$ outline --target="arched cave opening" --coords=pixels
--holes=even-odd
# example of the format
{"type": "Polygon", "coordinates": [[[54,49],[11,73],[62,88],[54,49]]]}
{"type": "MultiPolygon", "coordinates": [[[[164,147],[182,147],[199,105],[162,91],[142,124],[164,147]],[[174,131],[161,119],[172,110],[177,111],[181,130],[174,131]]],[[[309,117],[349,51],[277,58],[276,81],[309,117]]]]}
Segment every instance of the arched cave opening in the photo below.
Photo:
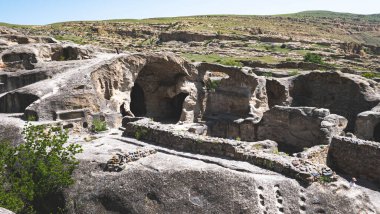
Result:
{"type": "Polygon", "coordinates": [[[0,98],[0,113],[23,113],[26,109],[26,108],[39,99],[39,97],[31,94],[21,93],[16,92],[14,93],[9,93],[4,96],[0,98]]]}
{"type": "Polygon", "coordinates": [[[131,92],[131,96],[130,109],[133,114],[137,117],[142,117],[146,116],[147,112],[146,108],[145,97],[143,88],[137,83],[135,83],[133,87],[131,92]]]}
{"type": "Polygon", "coordinates": [[[175,96],[171,99],[170,100],[170,105],[172,113],[172,117],[170,118],[173,122],[177,123],[180,119],[182,113],[183,105],[184,102],[186,98],[189,94],[185,93],[179,93],[179,94],[175,96]]]}
{"type": "Polygon", "coordinates": [[[373,136],[374,141],[380,142],[380,123],[379,123],[375,126],[373,136]]]}

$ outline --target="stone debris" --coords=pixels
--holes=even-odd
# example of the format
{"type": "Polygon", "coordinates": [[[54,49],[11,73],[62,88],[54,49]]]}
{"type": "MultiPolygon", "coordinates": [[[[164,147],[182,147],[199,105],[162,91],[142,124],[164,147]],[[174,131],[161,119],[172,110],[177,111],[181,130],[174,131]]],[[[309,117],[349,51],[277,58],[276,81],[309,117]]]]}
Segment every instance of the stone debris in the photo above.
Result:
{"type": "Polygon", "coordinates": [[[119,172],[125,169],[126,168],[126,164],[140,159],[156,153],[156,150],[155,150],[151,148],[143,148],[132,152],[128,152],[124,154],[118,153],[114,156],[108,161],[107,162],[105,169],[105,171],[114,172],[119,172]]]}

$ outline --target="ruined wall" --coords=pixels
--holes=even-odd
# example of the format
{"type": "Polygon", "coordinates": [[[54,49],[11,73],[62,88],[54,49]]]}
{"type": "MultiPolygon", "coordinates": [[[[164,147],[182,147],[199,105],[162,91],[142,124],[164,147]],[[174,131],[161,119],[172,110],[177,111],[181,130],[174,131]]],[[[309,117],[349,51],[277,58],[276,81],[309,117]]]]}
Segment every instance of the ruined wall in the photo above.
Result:
{"type": "Polygon", "coordinates": [[[275,106],[264,114],[262,120],[257,127],[257,139],[259,140],[268,139],[273,140],[279,143],[279,149],[301,151],[305,148],[309,148],[316,145],[329,144],[332,136],[339,135],[346,128],[347,120],[341,116],[330,114],[329,109],[321,109],[310,107],[293,107],[275,106]]]}
{"type": "Polygon", "coordinates": [[[306,106],[322,108],[327,108],[333,113],[343,116],[348,119],[347,131],[354,131],[356,116],[360,113],[371,109],[379,103],[380,99],[379,90],[375,82],[361,78],[361,77],[335,72],[311,72],[311,73],[295,77],[290,88],[290,95],[293,99],[291,106],[306,106]]]}
{"type": "Polygon", "coordinates": [[[328,154],[328,158],[327,162],[329,166],[335,170],[346,174],[350,176],[368,179],[380,184],[380,145],[379,143],[352,138],[342,137],[334,137],[331,143],[328,154]]]}
{"type": "Polygon", "coordinates": [[[201,136],[184,131],[177,131],[170,127],[151,121],[148,118],[134,122],[123,121],[124,135],[134,137],[142,140],[146,140],[154,144],[179,150],[199,154],[204,154],[222,157],[227,157],[235,160],[246,161],[253,164],[291,177],[303,182],[307,183],[314,179],[311,173],[322,174],[322,169],[326,165],[316,165],[310,162],[298,158],[286,156],[265,152],[261,149],[271,148],[273,145],[272,141],[248,142],[201,136]]]}
{"type": "Polygon", "coordinates": [[[197,68],[199,72],[200,79],[204,82],[206,90],[204,104],[204,115],[205,119],[216,116],[224,117],[223,115],[240,117],[241,118],[253,117],[257,122],[261,119],[263,112],[269,109],[265,86],[265,78],[257,76],[249,71],[238,68],[206,63],[197,64],[197,68]],[[219,83],[216,84],[216,87],[208,88],[207,83],[208,80],[205,78],[206,72],[219,72],[228,75],[228,78],[222,78],[219,83]]]}

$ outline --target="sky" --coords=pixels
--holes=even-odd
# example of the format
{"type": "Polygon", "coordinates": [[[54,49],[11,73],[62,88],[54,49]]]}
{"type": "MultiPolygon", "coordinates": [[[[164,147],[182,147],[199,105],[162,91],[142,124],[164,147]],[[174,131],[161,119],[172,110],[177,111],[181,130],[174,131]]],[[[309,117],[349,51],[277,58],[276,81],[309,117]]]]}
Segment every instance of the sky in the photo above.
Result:
{"type": "Polygon", "coordinates": [[[15,24],[29,24],[40,25],[66,21],[91,20],[122,19],[127,18],[140,19],[144,18],[163,17],[198,15],[224,14],[259,15],[267,15],[291,13],[309,10],[326,10],[338,12],[347,12],[361,14],[371,14],[380,13],[380,0],[0,0],[0,22],[5,22],[15,24]]]}

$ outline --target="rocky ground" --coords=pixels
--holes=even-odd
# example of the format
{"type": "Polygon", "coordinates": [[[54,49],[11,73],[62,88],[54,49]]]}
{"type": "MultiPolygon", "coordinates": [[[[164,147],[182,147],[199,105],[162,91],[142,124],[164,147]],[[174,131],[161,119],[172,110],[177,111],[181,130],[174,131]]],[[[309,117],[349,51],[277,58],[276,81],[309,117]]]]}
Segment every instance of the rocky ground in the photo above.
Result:
{"type": "Polygon", "coordinates": [[[85,151],[77,156],[81,164],[74,174],[75,184],[64,190],[61,196],[48,202],[66,207],[68,213],[305,213],[380,213],[380,172],[377,167],[380,162],[380,119],[379,50],[377,36],[380,28],[377,16],[360,16],[315,12],[270,17],[232,16],[206,16],[163,19],[60,23],[46,26],[26,26],[0,27],[0,141],[8,140],[14,145],[22,143],[22,128],[26,122],[59,126],[70,130],[69,143],[80,143],[85,151]],[[318,53],[324,61],[319,63],[305,62],[304,57],[307,53],[318,53]],[[94,133],[93,128],[96,120],[107,122],[107,131],[94,133]],[[358,178],[357,186],[350,188],[349,182],[353,176],[358,178]],[[126,163],[120,163],[119,157],[132,158],[126,163]],[[157,152],[142,153],[148,148],[157,152]]]}

